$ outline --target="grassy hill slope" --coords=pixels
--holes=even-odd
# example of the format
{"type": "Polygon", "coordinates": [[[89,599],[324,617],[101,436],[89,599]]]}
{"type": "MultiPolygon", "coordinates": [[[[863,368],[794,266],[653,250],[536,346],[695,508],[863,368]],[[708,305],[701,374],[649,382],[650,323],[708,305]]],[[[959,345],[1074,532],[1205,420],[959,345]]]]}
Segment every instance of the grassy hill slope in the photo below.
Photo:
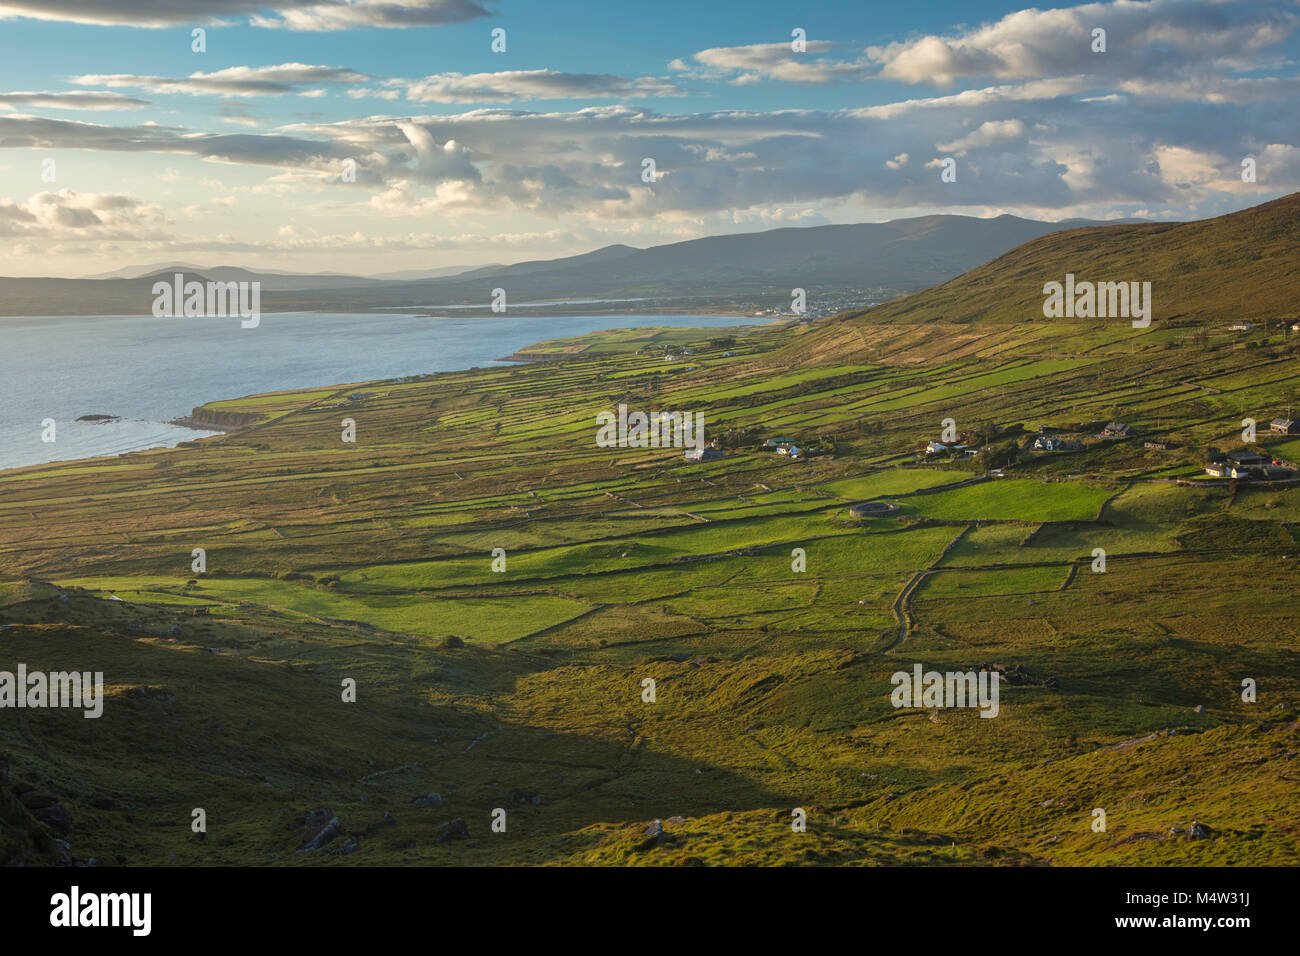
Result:
{"type": "Polygon", "coordinates": [[[1030,241],[944,284],[892,302],[849,321],[880,322],[1043,322],[1043,285],[1050,281],[1064,282],[1065,273],[1073,273],[1078,281],[1152,282],[1155,321],[1190,325],[1233,318],[1257,321],[1288,317],[1300,319],[1300,194],[1295,194],[1236,213],[1198,222],[1102,226],[1065,230],[1030,241]]]}
{"type": "MultiPolygon", "coordinates": [[[[1265,423],[1300,400],[1296,343],[1277,329],[1227,330],[1250,304],[1249,283],[1280,296],[1280,281],[1255,273],[1259,251],[1284,276],[1286,242],[1255,242],[1263,222],[1288,235],[1295,197],[1244,215],[1168,229],[1208,230],[1237,302],[1187,302],[1201,324],[1014,321],[1001,304],[1027,280],[987,274],[996,300],[957,323],[941,307],[952,285],[835,322],[762,331],[621,330],[538,347],[557,361],[443,374],[424,380],[326,388],[216,403],[254,424],[181,447],[0,473],[0,667],[102,669],[110,694],[100,721],[66,711],[0,712],[0,825],[4,862],[362,864],[1294,864],[1300,861],[1296,728],[1300,717],[1299,484],[1208,480],[1205,450],[1240,447],[1243,415],[1265,423]],[[618,405],[699,412],[729,450],[723,459],[693,464],[677,450],[597,447],[596,415],[618,405]],[[916,666],[940,671],[1001,668],[1000,714],[893,708],[891,674],[916,666]],[[972,460],[917,455],[948,417],[991,452],[972,460]],[[800,462],[759,447],[784,435],[825,453],[800,462]],[[1066,453],[1031,449],[1040,424],[1079,441],[1066,453]],[[692,346],[691,362],[664,363],[653,347],[692,346]],[[852,517],[848,506],[871,499],[892,506],[876,517],[852,517]],[[1130,438],[1100,437],[1109,420],[1132,424],[1130,438]],[[189,830],[194,808],[208,811],[207,837],[189,830]],[[357,442],[340,442],[342,417],[356,420],[357,442]],[[808,811],[807,833],[791,830],[792,809],[808,811]],[[357,680],[357,702],[342,701],[343,679],[357,680]],[[207,550],[206,571],[190,570],[197,547],[207,550]]],[[[1007,258],[1038,261],[1044,243],[1092,242],[1092,260],[1134,276],[1165,253],[1161,244],[1128,245],[1137,227],[1117,226],[1037,241],[1007,258]]],[[[1300,439],[1260,431],[1255,448],[1300,460],[1300,439]]]]}

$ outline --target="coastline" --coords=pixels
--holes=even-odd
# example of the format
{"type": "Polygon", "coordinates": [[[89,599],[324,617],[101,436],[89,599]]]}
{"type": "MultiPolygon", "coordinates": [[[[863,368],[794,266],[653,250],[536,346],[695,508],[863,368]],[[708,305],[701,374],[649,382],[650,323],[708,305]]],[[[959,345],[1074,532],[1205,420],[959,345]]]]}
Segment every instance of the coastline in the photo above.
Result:
{"type": "MultiPolygon", "coordinates": [[[[782,327],[786,324],[781,317],[747,315],[740,313],[714,312],[684,315],[679,312],[652,313],[655,320],[666,319],[662,324],[636,324],[635,318],[648,316],[645,312],[630,313],[619,311],[600,313],[605,316],[628,317],[629,324],[551,339],[541,338],[504,357],[486,361],[515,364],[560,362],[586,354],[587,346],[568,350],[532,351],[552,343],[567,341],[598,341],[601,334],[635,332],[650,336],[674,330],[703,334],[722,329],[745,329],[750,332],[782,327]],[[722,325],[674,325],[671,320],[675,316],[700,320],[718,319],[722,325]],[[744,325],[735,324],[737,319],[749,319],[744,325]]],[[[269,389],[257,390],[234,396],[215,397],[192,408],[189,414],[169,419],[158,417],[158,423],[186,429],[196,433],[193,438],[177,442],[165,442],[140,448],[69,458],[60,458],[2,467],[0,473],[9,473],[28,468],[65,465],[74,462],[120,458],[138,453],[185,446],[252,427],[266,418],[263,413],[208,407],[212,405],[233,404],[237,409],[239,400],[278,391],[274,386],[269,389]]],[[[290,390],[297,392],[389,381],[391,377],[375,377],[361,382],[313,384],[290,390]]],[[[459,369],[441,369],[435,372],[421,373],[421,377],[453,373],[474,368],[470,363],[459,369]]],[[[528,318],[571,318],[570,314],[556,313],[553,317],[530,312],[528,318]]]]}
{"type": "Polygon", "coordinates": [[[216,424],[200,420],[191,415],[171,420],[165,423],[194,430],[218,433],[227,433],[235,431],[248,426],[244,425],[226,425],[216,424]]]}

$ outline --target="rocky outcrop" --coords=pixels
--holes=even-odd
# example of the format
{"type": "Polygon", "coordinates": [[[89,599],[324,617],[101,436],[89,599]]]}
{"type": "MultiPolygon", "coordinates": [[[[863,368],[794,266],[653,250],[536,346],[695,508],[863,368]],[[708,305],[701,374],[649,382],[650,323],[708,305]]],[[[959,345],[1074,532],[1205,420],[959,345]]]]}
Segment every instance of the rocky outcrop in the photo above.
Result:
{"type": "Polygon", "coordinates": [[[440,844],[455,840],[465,840],[469,838],[468,826],[462,818],[456,818],[438,827],[439,832],[435,842],[440,844]]]}
{"type": "Polygon", "coordinates": [[[263,417],[258,412],[243,412],[215,409],[204,406],[194,407],[189,416],[177,419],[170,423],[187,427],[222,430],[232,430],[247,427],[256,423],[263,417]]]}

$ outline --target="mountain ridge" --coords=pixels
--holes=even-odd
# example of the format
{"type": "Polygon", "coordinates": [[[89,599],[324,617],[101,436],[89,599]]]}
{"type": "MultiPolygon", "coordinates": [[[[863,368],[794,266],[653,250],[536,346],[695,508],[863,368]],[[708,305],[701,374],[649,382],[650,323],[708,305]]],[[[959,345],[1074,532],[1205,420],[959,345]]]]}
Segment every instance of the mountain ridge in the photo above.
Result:
{"type": "MultiPolygon", "coordinates": [[[[269,311],[368,311],[378,308],[432,308],[485,303],[494,288],[505,288],[509,302],[605,298],[740,297],[788,293],[794,287],[823,291],[876,287],[910,291],[938,284],[1028,240],[1061,230],[1096,225],[1084,219],[1053,223],[1004,215],[986,219],[960,215],[932,215],[884,222],[791,227],[686,240],[641,249],[616,243],[573,256],[478,268],[448,276],[412,280],[260,273],[238,267],[200,268],[192,278],[222,281],[262,281],[262,307],[269,311]]],[[[146,314],[152,301],[150,275],[95,279],[0,277],[0,315],[104,314],[146,314]]]]}

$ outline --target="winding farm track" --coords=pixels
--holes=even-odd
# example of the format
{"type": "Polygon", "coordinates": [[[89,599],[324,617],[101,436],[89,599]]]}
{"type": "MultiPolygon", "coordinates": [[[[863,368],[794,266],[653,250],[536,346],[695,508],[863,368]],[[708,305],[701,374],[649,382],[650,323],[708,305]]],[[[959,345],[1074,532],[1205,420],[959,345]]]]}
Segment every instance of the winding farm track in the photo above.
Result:
{"type": "Polygon", "coordinates": [[[966,523],[955,537],[945,546],[941,552],[929,566],[916,572],[904,587],[892,605],[892,610],[899,623],[898,636],[884,652],[892,651],[901,645],[910,632],[910,619],[907,608],[907,602],[914,591],[934,570],[975,525],[966,523]]]}

